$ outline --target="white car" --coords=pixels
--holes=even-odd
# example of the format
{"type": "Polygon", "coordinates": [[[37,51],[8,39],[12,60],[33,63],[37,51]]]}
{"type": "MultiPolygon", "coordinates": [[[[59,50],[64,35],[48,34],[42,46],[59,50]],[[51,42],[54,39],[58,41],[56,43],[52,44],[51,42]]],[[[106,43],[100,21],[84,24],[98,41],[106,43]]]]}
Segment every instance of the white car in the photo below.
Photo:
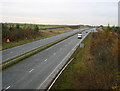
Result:
{"type": "Polygon", "coordinates": [[[79,33],[78,35],[78,39],[82,39],[82,33],[79,33]]]}

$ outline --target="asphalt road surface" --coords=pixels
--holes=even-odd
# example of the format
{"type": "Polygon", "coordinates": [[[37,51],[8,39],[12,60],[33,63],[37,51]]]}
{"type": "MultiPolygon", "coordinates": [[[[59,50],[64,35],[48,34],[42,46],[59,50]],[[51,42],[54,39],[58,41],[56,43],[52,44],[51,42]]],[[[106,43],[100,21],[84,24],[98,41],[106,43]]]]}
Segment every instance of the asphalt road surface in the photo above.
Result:
{"type": "MultiPolygon", "coordinates": [[[[76,33],[76,32],[84,30],[84,29],[79,29],[81,30],[77,29],[76,30],[69,32],[58,35],[43,39],[33,42],[25,44],[11,48],[7,49],[2,51],[2,62],[4,62],[13,58],[20,55],[30,51],[31,50],[32,50],[45,45],[57,40],[70,35],[76,33]]],[[[88,28],[84,28],[86,29],[88,28]]]]}
{"type": "MultiPolygon", "coordinates": [[[[49,76],[52,75],[53,71],[55,71],[56,67],[61,66],[61,63],[63,63],[65,64],[67,60],[64,60],[70,56],[71,50],[74,50],[75,46],[79,43],[80,43],[81,39],[79,39],[78,40],[77,35],[75,35],[51,47],[28,58],[24,60],[19,63],[14,65],[11,67],[7,69],[2,72],[2,83],[3,89],[44,89],[43,86],[45,82],[47,82],[49,76]]],[[[85,36],[91,31],[87,30],[89,31],[87,34],[86,31],[82,32],[84,38],[85,36]]]]}

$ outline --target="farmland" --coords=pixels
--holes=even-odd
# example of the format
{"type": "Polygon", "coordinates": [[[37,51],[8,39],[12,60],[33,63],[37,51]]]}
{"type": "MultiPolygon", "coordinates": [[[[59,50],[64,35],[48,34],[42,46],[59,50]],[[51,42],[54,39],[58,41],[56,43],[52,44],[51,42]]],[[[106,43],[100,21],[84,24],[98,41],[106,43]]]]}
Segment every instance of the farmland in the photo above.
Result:
{"type": "Polygon", "coordinates": [[[50,25],[34,24],[27,24],[11,23],[2,23],[2,42],[3,46],[2,49],[10,48],[15,46],[31,42],[37,40],[52,36],[67,32],[68,32],[76,28],[79,28],[79,26],[63,25],[50,25]],[[9,38],[10,43],[6,43],[6,42],[9,38]]]}

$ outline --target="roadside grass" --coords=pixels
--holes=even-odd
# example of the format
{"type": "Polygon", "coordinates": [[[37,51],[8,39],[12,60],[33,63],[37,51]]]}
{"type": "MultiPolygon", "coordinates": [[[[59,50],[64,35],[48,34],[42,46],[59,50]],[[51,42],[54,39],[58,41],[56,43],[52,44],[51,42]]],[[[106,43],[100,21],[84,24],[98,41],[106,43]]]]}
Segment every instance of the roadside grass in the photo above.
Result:
{"type": "Polygon", "coordinates": [[[66,27],[72,26],[70,25],[39,25],[40,30],[41,29],[52,28],[53,28],[66,27]]]}
{"type": "Polygon", "coordinates": [[[33,27],[37,25],[39,28],[40,29],[55,28],[64,27],[68,27],[73,25],[51,25],[47,24],[49,25],[40,24],[36,24],[24,23],[0,23],[1,24],[7,24],[8,27],[13,26],[11,25],[17,26],[15,25],[19,25],[20,28],[22,28],[26,25],[28,25],[32,27],[33,28],[35,28],[33,27]]]}
{"type": "MultiPolygon", "coordinates": [[[[70,35],[61,39],[55,41],[44,46],[38,48],[30,51],[22,55],[18,56],[3,63],[2,64],[2,68],[1,66],[0,70],[3,70],[11,66],[20,62],[21,61],[22,61],[27,58],[33,55],[46,49],[64,40],[76,34],[78,33],[76,33],[71,35],[70,35]]],[[[0,65],[1,65],[1,64],[0,63],[0,65]]]]}
{"type": "MultiPolygon", "coordinates": [[[[23,44],[29,43],[34,41],[41,40],[41,39],[47,38],[47,37],[55,36],[55,35],[51,35],[51,36],[47,35],[46,36],[42,36],[35,39],[30,39],[30,40],[22,40],[18,42],[5,43],[2,46],[3,51],[5,49],[11,48],[16,46],[18,46],[23,44]]],[[[57,35],[57,34],[56,34],[57,35]]]]}
{"type": "Polygon", "coordinates": [[[64,89],[76,89],[80,90],[85,89],[92,89],[111,90],[115,89],[115,91],[119,91],[120,90],[118,87],[119,90],[117,90],[117,82],[119,83],[116,76],[118,72],[118,64],[117,66],[118,58],[118,40],[117,35],[116,33],[106,32],[101,31],[97,33],[93,33],[87,36],[87,37],[83,42],[85,45],[85,47],[83,48],[78,47],[77,49],[71,57],[70,59],[74,58],[74,60],[70,63],[57,80],[56,82],[51,89],[51,91],[53,90],[64,89]]]}
{"type": "Polygon", "coordinates": [[[83,80],[87,78],[84,78],[84,74],[85,76],[88,71],[89,73],[89,69],[86,67],[85,63],[85,59],[86,61],[88,54],[87,56],[85,52],[89,50],[89,48],[91,40],[92,33],[90,33],[82,43],[84,43],[85,47],[83,48],[78,47],[77,49],[71,57],[71,58],[69,59],[74,58],[73,60],[67,67],[63,72],[56,82],[51,89],[51,90],[60,89],[75,89],[84,88],[85,86],[81,84],[81,86],[80,86],[79,82],[80,83],[79,81],[80,79],[83,80]]]}
{"type": "Polygon", "coordinates": [[[40,37],[34,38],[36,39],[31,39],[21,40],[17,42],[3,43],[2,48],[3,50],[6,49],[10,48],[24,44],[32,42],[38,40],[46,38],[57,35],[68,32],[72,31],[74,29],[66,28],[60,28],[58,29],[54,29],[42,30],[38,31],[40,32],[40,37]]]}

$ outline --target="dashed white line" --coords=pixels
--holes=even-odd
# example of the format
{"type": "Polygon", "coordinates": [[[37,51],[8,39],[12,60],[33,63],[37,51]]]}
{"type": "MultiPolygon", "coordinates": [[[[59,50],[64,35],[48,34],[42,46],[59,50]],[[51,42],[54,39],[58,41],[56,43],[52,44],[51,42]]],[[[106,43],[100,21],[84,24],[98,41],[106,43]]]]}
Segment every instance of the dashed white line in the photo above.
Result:
{"type": "Polygon", "coordinates": [[[47,60],[48,59],[44,60],[47,61],[47,60]]]}
{"type": "Polygon", "coordinates": [[[30,73],[35,69],[33,69],[28,72],[30,73]]]}
{"type": "Polygon", "coordinates": [[[9,52],[12,53],[14,52],[9,52]]]}
{"type": "Polygon", "coordinates": [[[10,88],[10,87],[9,85],[6,89],[5,87],[5,90],[2,91],[4,91],[10,88]]]}
{"type": "Polygon", "coordinates": [[[48,76],[40,85],[37,89],[40,89],[42,86],[49,78],[56,70],[62,63],[68,56],[69,58],[70,53],[67,54],[67,55],[57,66],[50,74],[49,76],[48,74],[48,76]]]}

